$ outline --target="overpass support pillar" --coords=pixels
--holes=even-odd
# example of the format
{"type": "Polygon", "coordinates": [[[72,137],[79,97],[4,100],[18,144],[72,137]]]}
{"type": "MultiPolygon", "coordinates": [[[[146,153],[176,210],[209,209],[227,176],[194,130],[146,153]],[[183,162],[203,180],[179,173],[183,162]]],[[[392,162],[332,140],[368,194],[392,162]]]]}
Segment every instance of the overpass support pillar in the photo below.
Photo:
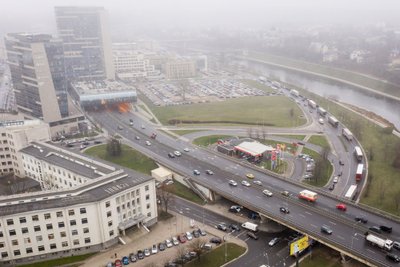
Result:
{"type": "Polygon", "coordinates": [[[341,262],[343,263],[347,262],[348,259],[347,259],[345,254],[344,253],[340,253],[341,259],[342,259],[341,262]]]}

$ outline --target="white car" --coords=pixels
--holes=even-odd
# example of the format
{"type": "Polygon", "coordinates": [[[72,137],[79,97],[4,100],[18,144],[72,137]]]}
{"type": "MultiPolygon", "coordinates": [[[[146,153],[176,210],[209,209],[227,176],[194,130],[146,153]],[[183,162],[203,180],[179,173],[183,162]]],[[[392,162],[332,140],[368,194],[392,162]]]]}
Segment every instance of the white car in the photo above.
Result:
{"type": "Polygon", "coordinates": [[[268,243],[270,247],[274,246],[276,244],[280,241],[280,238],[276,237],[274,238],[268,243]]]}
{"type": "Polygon", "coordinates": [[[181,157],[181,152],[177,151],[174,151],[175,156],[179,157],[180,155],[181,157]]]}
{"type": "Polygon", "coordinates": [[[243,185],[247,187],[250,187],[251,185],[248,181],[244,180],[240,183],[243,185]]]}
{"type": "Polygon", "coordinates": [[[262,185],[262,182],[258,180],[254,180],[253,183],[260,186],[262,185]]]}
{"type": "Polygon", "coordinates": [[[166,239],[165,242],[167,248],[169,248],[173,246],[173,244],[171,240],[170,239],[166,239]]]}
{"type": "Polygon", "coordinates": [[[186,152],[189,152],[189,148],[184,148],[185,153],[186,152]]]}
{"type": "Polygon", "coordinates": [[[151,146],[151,142],[150,141],[146,141],[145,143],[147,146],[151,146]]]}
{"type": "Polygon", "coordinates": [[[229,184],[232,186],[237,186],[237,182],[233,180],[229,180],[229,184]]]}
{"type": "Polygon", "coordinates": [[[151,252],[151,254],[155,254],[159,252],[158,251],[157,245],[154,244],[152,247],[151,252]]]}
{"type": "Polygon", "coordinates": [[[193,237],[191,233],[190,232],[186,232],[186,234],[185,234],[188,241],[189,239],[189,241],[193,239],[193,237]]]}
{"type": "Polygon", "coordinates": [[[141,125],[141,129],[145,129],[145,126],[143,125],[141,125]]]}
{"type": "Polygon", "coordinates": [[[172,241],[173,245],[177,246],[178,244],[179,246],[179,242],[177,238],[178,237],[173,236],[175,237],[172,237],[172,241]]]}
{"type": "Polygon", "coordinates": [[[272,192],[266,189],[264,191],[263,189],[263,194],[269,197],[270,197],[274,194],[272,192]]]}
{"type": "Polygon", "coordinates": [[[333,180],[333,183],[337,183],[338,181],[338,176],[335,176],[333,180]]]}

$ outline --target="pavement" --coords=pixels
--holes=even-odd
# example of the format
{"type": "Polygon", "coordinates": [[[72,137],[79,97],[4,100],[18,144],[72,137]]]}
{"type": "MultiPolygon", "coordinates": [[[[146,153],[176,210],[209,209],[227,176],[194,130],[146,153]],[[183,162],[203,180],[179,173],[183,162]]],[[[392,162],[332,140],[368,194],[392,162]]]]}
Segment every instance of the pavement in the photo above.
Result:
{"type": "MultiPolygon", "coordinates": [[[[124,256],[128,256],[132,252],[136,254],[138,250],[142,250],[145,248],[149,248],[153,245],[184,232],[194,230],[191,228],[189,218],[183,216],[178,213],[168,211],[175,216],[174,217],[160,222],[149,228],[150,232],[147,232],[144,228],[136,229],[129,231],[122,238],[126,243],[126,245],[119,244],[106,250],[100,252],[88,259],[80,267],[104,267],[109,262],[115,262],[115,252],[119,260],[124,256]]],[[[168,248],[164,251],[159,251],[156,255],[152,255],[135,263],[134,266],[143,267],[147,266],[158,267],[162,267],[167,262],[175,258],[178,254],[178,248],[184,246],[188,247],[193,240],[175,247],[168,248]]],[[[207,236],[203,237],[207,242],[212,236],[217,236],[222,239],[225,232],[220,231],[208,225],[204,225],[200,222],[195,222],[195,225],[207,232],[207,236]]],[[[242,240],[232,236],[228,241],[247,248],[247,244],[242,240]]],[[[211,209],[220,212],[224,209],[224,213],[227,213],[226,208],[219,205],[207,205],[211,209]]],[[[235,215],[231,214],[226,214],[233,216],[237,219],[235,215]]]]}

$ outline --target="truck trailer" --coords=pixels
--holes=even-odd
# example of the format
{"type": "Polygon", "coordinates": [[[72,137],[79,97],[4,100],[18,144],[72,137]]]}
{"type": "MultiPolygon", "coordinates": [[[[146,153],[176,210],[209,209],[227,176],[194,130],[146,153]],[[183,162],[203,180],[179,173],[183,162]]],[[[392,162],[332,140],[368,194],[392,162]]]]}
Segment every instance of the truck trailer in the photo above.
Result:
{"type": "Polygon", "coordinates": [[[327,111],[321,107],[318,107],[317,112],[323,117],[325,117],[327,113],[327,111]]]}
{"type": "Polygon", "coordinates": [[[314,101],[310,99],[308,100],[308,104],[311,108],[315,109],[317,106],[316,102],[314,102],[314,101]]]}
{"type": "Polygon", "coordinates": [[[392,240],[380,238],[380,237],[373,235],[367,232],[365,235],[365,240],[374,246],[377,246],[382,249],[389,251],[392,249],[393,245],[394,242],[392,240]]]}
{"type": "Polygon", "coordinates": [[[304,190],[300,192],[298,196],[300,199],[304,199],[312,202],[315,202],[317,198],[318,194],[314,192],[308,190],[304,190]]]}
{"type": "Polygon", "coordinates": [[[364,166],[363,164],[358,164],[356,172],[356,174],[355,178],[357,182],[361,180],[362,178],[364,166]]]}
{"type": "Polygon", "coordinates": [[[353,139],[353,135],[349,129],[347,128],[343,128],[342,130],[342,134],[348,141],[352,141],[353,139]]]}
{"type": "Polygon", "coordinates": [[[333,116],[328,116],[328,121],[333,127],[337,128],[339,124],[339,121],[333,116]]]}
{"type": "Polygon", "coordinates": [[[255,232],[258,230],[258,225],[250,222],[246,222],[242,224],[242,227],[248,230],[255,232]]]}

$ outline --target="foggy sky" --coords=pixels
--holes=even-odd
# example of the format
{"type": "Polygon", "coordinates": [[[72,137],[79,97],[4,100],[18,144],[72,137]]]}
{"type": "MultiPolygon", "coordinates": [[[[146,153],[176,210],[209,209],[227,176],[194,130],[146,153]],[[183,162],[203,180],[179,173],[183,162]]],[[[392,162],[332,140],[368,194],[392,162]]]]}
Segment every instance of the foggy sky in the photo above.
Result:
{"type": "Polygon", "coordinates": [[[285,25],[289,26],[330,24],[351,25],[374,24],[380,22],[385,22],[390,25],[400,25],[400,0],[98,0],[18,0],[10,1],[0,0],[0,34],[19,31],[34,32],[46,32],[55,33],[54,6],[75,5],[92,5],[105,7],[109,14],[111,30],[131,29],[136,30],[143,28],[170,28],[174,27],[189,28],[225,27],[230,28],[259,28],[285,25]]]}

